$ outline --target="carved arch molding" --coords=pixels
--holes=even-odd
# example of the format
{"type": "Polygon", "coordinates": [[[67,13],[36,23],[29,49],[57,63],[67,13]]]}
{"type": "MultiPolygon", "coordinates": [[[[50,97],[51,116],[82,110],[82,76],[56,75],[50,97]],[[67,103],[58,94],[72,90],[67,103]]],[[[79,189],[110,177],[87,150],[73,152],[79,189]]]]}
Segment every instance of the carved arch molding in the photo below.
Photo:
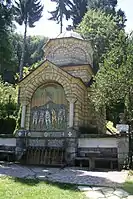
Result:
{"type": "Polygon", "coordinates": [[[53,49],[48,55],[47,58],[51,61],[61,60],[62,58],[62,60],[67,59],[73,57],[71,58],[75,58],[75,56],[79,58],[81,57],[81,60],[85,62],[87,62],[88,58],[87,56],[89,56],[89,61],[90,59],[90,55],[88,55],[88,51],[87,53],[81,46],[76,45],[72,46],[67,45],[69,46],[58,46],[54,48],[53,49]]]}
{"type": "Polygon", "coordinates": [[[71,80],[66,77],[66,73],[65,76],[63,73],[61,76],[59,75],[61,71],[59,70],[62,70],[58,68],[49,64],[49,66],[39,74],[30,78],[30,75],[29,77],[28,86],[23,86],[21,89],[21,96],[22,100],[24,98],[28,100],[26,101],[31,101],[32,96],[36,89],[45,83],[50,82],[56,82],[61,85],[64,89],[66,96],[68,96],[72,94],[71,81],[71,80]],[[48,72],[47,70],[48,68],[48,72]],[[33,86],[34,84],[34,88],[33,86]]]}

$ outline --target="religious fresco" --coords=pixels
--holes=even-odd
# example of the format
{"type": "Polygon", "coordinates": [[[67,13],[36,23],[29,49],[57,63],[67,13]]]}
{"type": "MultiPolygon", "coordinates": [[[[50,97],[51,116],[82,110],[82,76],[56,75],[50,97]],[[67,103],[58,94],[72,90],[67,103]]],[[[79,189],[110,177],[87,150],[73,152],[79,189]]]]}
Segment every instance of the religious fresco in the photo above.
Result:
{"type": "Polygon", "coordinates": [[[63,87],[58,84],[52,83],[48,83],[50,84],[45,84],[38,88],[33,95],[31,104],[31,108],[36,107],[42,106],[49,102],[52,102],[56,104],[67,104],[66,99],[66,98],[63,87]]]}
{"type": "Polygon", "coordinates": [[[67,109],[67,104],[64,91],[62,87],[60,85],[54,84],[49,84],[51,85],[46,85],[42,86],[39,88],[37,90],[34,94],[32,99],[31,108],[31,115],[30,126],[30,130],[39,131],[60,131],[66,129],[67,125],[67,113],[66,115],[67,109]]]}

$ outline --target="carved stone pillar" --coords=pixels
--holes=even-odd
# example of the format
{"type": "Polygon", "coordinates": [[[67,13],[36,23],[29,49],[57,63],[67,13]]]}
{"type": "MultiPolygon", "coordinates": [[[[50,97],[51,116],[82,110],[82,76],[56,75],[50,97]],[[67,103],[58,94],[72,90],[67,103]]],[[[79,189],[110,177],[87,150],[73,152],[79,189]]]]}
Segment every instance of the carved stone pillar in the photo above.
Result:
{"type": "Polygon", "coordinates": [[[72,133],[74,130],[73,128],[74,124],[74,105],[77,99],[75,97],[71,98],[67,98],[67,99],[69,102],[69,113],[68,128],[69,134],[68,132],[69,138],[67,138],[66,143],[67,141],[66,152],[66,161],[68,165],[74,165],[75,159],[77,148],[77,140],[76,135],[73,137],[71,137],[72,133]]]}
{"type": "Polygon", "coordinates": [[[72,128],[74,123],[74,103],[76,102],[76,98],[70,98],[66,99],[69,101],[69,121],[68,122],[69,128],[72,128]]]}
{"type": "Polygon", "coordinates": [[[23,104],[22,107],[21,122],[21,128],[24,128],[25,127],[25,123],[26,109],[26,104],[23,104]]]}
{"type": "Polygon", "coordinates": [[[23,99],[22,97],[21,99],[22,110],[21,115],[21,128],[23,128],[24,130],[25,126],[26,112],[27,104],[29,104],[29,101],[25,98],[23,99]]]}

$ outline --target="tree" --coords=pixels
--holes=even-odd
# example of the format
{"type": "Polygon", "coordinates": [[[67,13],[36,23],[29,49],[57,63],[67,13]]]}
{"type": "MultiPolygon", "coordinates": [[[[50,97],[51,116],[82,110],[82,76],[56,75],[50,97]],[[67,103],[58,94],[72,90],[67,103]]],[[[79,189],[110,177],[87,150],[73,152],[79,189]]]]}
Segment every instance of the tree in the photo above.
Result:
{"type": "Polygon", "coordinates": [[[17,113],[13,113],[16,111],[17,101],[17,89],[14,88],[11,84],[5,83],[3,81],[1,77],[0,78],[0,119],[8,116],[9,114],[13,116],[13,115],[17,113]]]}
{"type": "Polygon", "coordinates": [[[60,22],[60,33],[62,33],[63,25],[63,18],[65,15],[65,19],[68,20],[70,17],[70,10],[72,9],[72,5],[73,5],[71,1],[69,0],[51,0],[51,1],[56,3],[56,9],[53,11],[49,12],[52,16],[48,19],[51,20],[57,21],[58,25],[60,22]]]}
{"type": "Polygon", "coordinates": [[[44,57],[44,53],[43,48],[48,39],[48,38],[41,36],[28,36],[27,39],[26,43],[26,47],[25,49],[26,51],[24,61],[24,66],[30,66],[35,63],[42,60],[44,57]]]}
{"type": "MultiPolygon", "coordinates": [[[[23,65],[26,66],[30,66],[34,63],[39,61],[43,59],[44,55],[43,47],[48,39],[48,38],[41,36],[27,36],[25,47],[25,53],[23,65]]],[[[12,42],[14,51],[13,54],[15,61],[16,65],[19,65],[20,63],[22,51],[23,40],[23,36],[20,34],[14,33],[12,42]]],[[[18,72],[18,71],[19,70],[15,71],[18,72]]]]}
{"type": "Polygon", "coordinates": [[[12,134],[15,129],[17,116],[17,89],[12,86],[11,84],[5,83],[3,81],[1,77],[0,78],[0,134],[12,134]]]}
{"type": "Polygon", "coordinates": [[[118,37],[119,33],[116,22],[112,18],[110,15],[107,15],[103,12],[99,10],[97,11],[93,10],[89,10],[84,17],[84,18],[78,28],[78,30],[84,38],[90,41],[92,45],[94,52],[94,68],[97,70],[99,67],[99,62],[100,64],[103,60],[103,55],[110,49],[114,42],[117,37],[118,37]]]}
{"type": "Polygon", "coordinates": [[[117,11],[115,17],[116,15],[116,20],[115,20],[119,29],[124,29],[125,27],[125,23],[127,20],[124,12],[120,9],[117,11]]]}
{"type": "Polygon", "coordinates": [[[14,10],[15,18],[16,22],[20,25],[23,25],[24,23],[25,28],[23,40],[23,44],[22,51],[21,59],[19,68],[20,74],[20,79],[22,79],[23,75],[23,67],[25,51],[26,39],[27,32],[27,28],[28,26],[32,28],[33,27],[35,27],[35,25],[34,23],[39,20],[42,16],[43,7],[40,2],[39,0],[18,0],[20,1],[16,1],[15,4],[14,10]]]}
{"type": "Polygon", "coordinates": [[[120,8],[117,12],[116,8],[117,4],[117,0],[73,0],[73,5],[71,11],[71,17],[73,21],[73,25],[75,28],[79,25],[87,11],[88,10],[94,10],[99,11],[99,10],[105,13],[107,14],[105,15],[112,15],[112,19],[114,16],[117,23],[117,27],[118,25],[119,29],[121,29],[125,27],[126,18],[124,13],[120,8]]]}
{"type": "Polygon", "coordinates": [[[121,9],[117,10],[116,11],[117,2],[119,1],[115,0],[88,0],[88,9],[94,9],[98,11],[99,10],[103,11],[104,12],[108,15],[113,15],[111,16],[116,18],[114,18],[117,23],[117,25],[119,29],[123,29],[125,27],[125,23],[127,20],[125,14],[121,9]]]}
{"type": "Polygon", "coordinates": [[[117,5],[117,0],[88,0],[88,8],[90,9],[94,9],[99,10],[99,9],[109,14],[115,13],[115,8],[117,5]]]}
{"type": "Polygon", "coordinates": [[[12,48],[11,41],[12,25],[12,21],[13,17],[12,12],[12,6],[10,1],[6,2],[7,1],[0,1],[0,74],[4,80],[5,73],[6,74],[11,70],[12,70],[14,63],[12,59],[12,48]]]}
{"type": "Polygon", "coordinates": [[[92,86],[92,100],[95,105],[95,107],[100,108],[98,107],[106,106],[108,112],[111,112],[115,120],[116,123],[116,119],[119,113],[124,111],[125,112],[127,121],[131,121],[133,118],[133,81],[132,77],[133,75],[133,53],[132,55],[133,47],[133,37],[127,37],[124,32],[120,32],[119,36],[115,41],[113,45],[111,50],[107,52],[105,56],[104,55],[104,60],[95,78],[95,82],[92,86]],[[114,111],[115,109],[115,115],[117,112],[117,116],[116,117],[112,111],[113,110],[114,111]]]}
{"type": "Polygon", "coordinates": [[[71,16],[73,21],[73,25],[75,29],[79,23],[80,25],[80,23],[82,20],[84,16],[87,11],[87,1],[89,0],[73,0],[73,5],[71,11],[71,16]]]}

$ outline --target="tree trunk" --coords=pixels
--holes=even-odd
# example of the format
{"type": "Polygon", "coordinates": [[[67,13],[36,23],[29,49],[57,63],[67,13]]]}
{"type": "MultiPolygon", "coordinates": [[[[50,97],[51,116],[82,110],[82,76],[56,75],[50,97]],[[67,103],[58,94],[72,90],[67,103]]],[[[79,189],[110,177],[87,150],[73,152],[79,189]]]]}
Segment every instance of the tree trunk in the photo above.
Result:
{"type": "Polygon", "coordinates": [[[62,21],[61,19],[60,29],[60,33],[62,33],[63,25],[62,21]]]}
{"type": "Polygon", "coordinates": [[[63,14],[61,8],[60,10],[60,33],[62,33],[63,25],[63,14]]]}
{"type": "Polygon", "coordinates": [[[20,63],[19,69],[19,73],[20,77],[19,76],[20,80],[23,78],[23,67],[24,61],[25,49],[26,41],[27,27],[27,19],[25,23],[25,28],[23,40],[22,53],[20,63]]]}

